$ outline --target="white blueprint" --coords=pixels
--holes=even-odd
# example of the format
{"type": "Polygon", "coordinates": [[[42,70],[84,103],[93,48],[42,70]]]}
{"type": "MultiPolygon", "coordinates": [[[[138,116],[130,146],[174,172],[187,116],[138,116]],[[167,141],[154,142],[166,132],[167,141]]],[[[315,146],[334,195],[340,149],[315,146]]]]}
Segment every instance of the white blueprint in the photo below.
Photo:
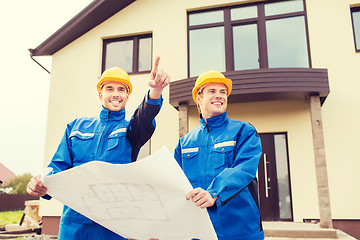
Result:
{"type": "Polygon", "coordinates": [[[148,240],[153,237],[162,240],[187,240],[194,238],[205,240],[216,240],[217,238],[208,214],[206,210],[196,206],[191,200],[187,201],[185,195],[192,187],[181,169],[167,148],[163,146],[161,150],[139,161],[128,164],[113,164],[97,161],[90,162],[74,168],[49,176],[42,177],[44,184],[48,189],[48,194],[59,201],[96,222],[124,237],[142,240],[148,240]]]}

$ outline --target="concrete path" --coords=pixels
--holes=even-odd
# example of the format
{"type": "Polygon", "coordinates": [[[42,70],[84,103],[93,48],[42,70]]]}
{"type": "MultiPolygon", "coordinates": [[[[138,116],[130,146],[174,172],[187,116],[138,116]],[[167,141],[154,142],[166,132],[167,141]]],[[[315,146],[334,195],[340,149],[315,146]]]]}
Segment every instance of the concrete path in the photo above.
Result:
{"type": "Polygon", "coordinates": [[[328,229],[320,228],[319,224],[305,223],[283,222],[263,222],[263,226],[265,234],[265,240],[307,240],[311,239],[322,240],[355,240],[357,239],[337,229],[328,229]]]}

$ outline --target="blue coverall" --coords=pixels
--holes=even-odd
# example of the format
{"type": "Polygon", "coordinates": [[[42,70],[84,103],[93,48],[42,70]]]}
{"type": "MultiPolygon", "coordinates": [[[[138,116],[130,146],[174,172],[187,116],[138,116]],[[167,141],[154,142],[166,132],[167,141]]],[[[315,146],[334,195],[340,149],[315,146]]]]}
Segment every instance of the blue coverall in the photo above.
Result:
{"type": "MultiPolygon", "coordinates": [[[[103,107],[99,117],[87,118],[78,118],[67,125],[67,128],[58,148],[49,165],[54,170],[49,174],[54,174],[65,170],[94,160],[107,162],[115,164],[124,164],[132,162],[136,160],[139,150],[151,137],[155,129],[155,117],[158,113],[162,104],[162,98],[155,100],[149,99],[147,94],[139,107],[135,112],[130,121],[125,120],[125,109],[118,112],[111,112],[103,107]]],[[[106,240],[121,239],[126,239],[103,227],[70,208],[65,205],[63,211],[60,223],[58,239],[63,240],[77,240],[92,239],[97,240],[102,239],[106,240]]],[[[50,199],[50,196],[45,194],[44,199],[50,199]]]]}
{"type": "Polygon", "coordinates": [[[199,187],[207,191],[214,197],[219,196],[214,206],[207,208],[211,220],[219,240],[255,240],[264,239],[258,206],[256,173],[262,152],[260,137],[254,127],[249,123],[233,120],[228,118],[225,111],[223,114],[207,119],[207,123],[200,116],[200,125],[189,133],[180,139],[175,151],[175,158],[185,173],[194,188],[199,187]]]}

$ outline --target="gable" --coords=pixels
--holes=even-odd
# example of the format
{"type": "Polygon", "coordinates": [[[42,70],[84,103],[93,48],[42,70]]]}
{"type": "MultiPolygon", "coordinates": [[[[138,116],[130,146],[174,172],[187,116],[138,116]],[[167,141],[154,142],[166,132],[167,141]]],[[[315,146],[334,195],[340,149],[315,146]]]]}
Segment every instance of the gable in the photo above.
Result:
{"type": "Polygon", "coordinates": [[[32,56],[45,56],[52,55],[89,31],[135,1],[135,0],[95,0],[85,8],[73,18],[41,44],[34,49],[29,49],[32,56]]]}

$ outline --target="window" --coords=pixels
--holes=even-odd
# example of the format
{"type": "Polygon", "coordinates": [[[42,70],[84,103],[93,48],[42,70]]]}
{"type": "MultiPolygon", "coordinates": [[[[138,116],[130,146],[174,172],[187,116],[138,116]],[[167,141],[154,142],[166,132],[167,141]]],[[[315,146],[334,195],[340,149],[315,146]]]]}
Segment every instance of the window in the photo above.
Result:
{"type": "Polygon", "coordinates": [[[152,47],[152,37],[151,33],[146,35],[136,36],[119,38],[109,39],[105,39],[103,42],[103,56],[102,71],[109,68],[114,67],[119,67],[129,73],[138,73],[149,72],[151,71],[152,47]]]}
{"type": "Polygon", "coordinates": [[[355,48],[357,52],[360,52],[360,7],[356,7],[351,9],[352,20],[353,28],[354,38],[355,44],[355,48]]]}
{"type": "Polygon", "coordinates": [[[196,11],[188,13],[189,63],[189,77],[196,76],[210,68],[223,72],[264,68],[306,68],[310,67],[310,62],[306,24],[305,12],[305,8],[303,0],[290,0],[286,1],[276,1],[260,2],[255,4],[247,5],[230,6],[209,11],[196,11]]]}

